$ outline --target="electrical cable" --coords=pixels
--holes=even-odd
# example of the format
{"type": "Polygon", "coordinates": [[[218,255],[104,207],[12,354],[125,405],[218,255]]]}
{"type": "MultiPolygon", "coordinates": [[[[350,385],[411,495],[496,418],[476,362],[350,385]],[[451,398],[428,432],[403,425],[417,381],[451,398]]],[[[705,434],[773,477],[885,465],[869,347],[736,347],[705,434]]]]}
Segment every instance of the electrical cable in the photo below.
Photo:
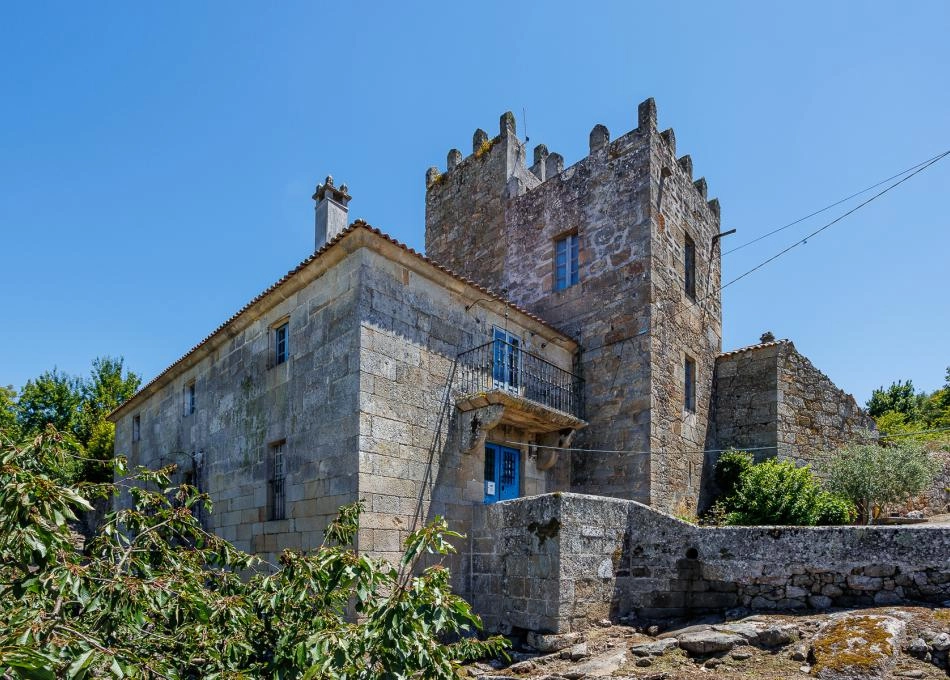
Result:
{"type": "Polygon", "coordinates": [[[739,281],[787,253],[796,247],[805,244],[811,238],[824,231],[898,186],[923,171],[927,169],[950,154],[950,149],[935,157],[900,180],[890,185],[881,191],[799,240],[740,275],[706,295],[703,300],[721,291],[727,287],[739,281]]]}
{"type": "Polygon", "coordinates": [[[889,177],[865,188],[785,225],[772,230],[760,236],[727,251],[723,252],[723,256],[728,255],[800,223],[865,193],[912,171],[932,161],[938,160],[947,153],[943,153],[921,162],[889,177]]]}
{"type": "MultiPolygon", "coordinates": [[[[745,452],[773,450],[777,450],[779,446],[749,447],[736,446],[725,449],[681,450],[677,451],[653,450],[619,450],[589,449],[573,447],[564,447],[545,445],[532,442],[527,442],[506,440],[499,443],[517,446],[532,446],[540,449],[586,453],[631,454],[665,454],[669,455],[691,453],[721,453],[733,449],[745,452]]],[[[892,435],[882,435],[876,439],[886,439],[944,432],[950,432],[950,427],[894,434],[892,435]]]]}

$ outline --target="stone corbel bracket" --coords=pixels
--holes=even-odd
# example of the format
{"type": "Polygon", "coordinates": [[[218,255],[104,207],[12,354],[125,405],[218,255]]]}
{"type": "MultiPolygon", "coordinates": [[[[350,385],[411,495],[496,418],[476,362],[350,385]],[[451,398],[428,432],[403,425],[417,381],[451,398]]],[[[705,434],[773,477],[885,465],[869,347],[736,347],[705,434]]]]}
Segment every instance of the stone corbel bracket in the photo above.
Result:
{"type": "Polygon", "coordinates": [[[461,451],[466,454],[472,454],[484,450],[487,434],[500,423],[504,414],[504,406],[500,404],[490,404],[485,406],[462,412],[460,416],[459,430],[461,439],[460,446],[461,451]]]}
{"type": "Polygon", "coordinates": [[[547,470],[554,466],[558,455],[562,449],[570,447],[577,431],[572,428],[566,428],[557,432],[547,433],[538,437],[538,442],[536,445],[536,466],[538,470],[547,470]]]}

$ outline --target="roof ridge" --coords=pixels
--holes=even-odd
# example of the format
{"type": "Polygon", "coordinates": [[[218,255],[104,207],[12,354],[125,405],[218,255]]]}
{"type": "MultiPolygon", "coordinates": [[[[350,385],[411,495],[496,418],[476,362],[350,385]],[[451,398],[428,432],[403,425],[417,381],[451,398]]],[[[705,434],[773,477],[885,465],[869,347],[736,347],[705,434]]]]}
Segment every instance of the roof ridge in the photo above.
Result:
{"type": "Polygon", "coordinates": [[[787,344],[793,344],[791,340],[787,338],[783,339],[778,339],[766,342],[762,342],[719,353],[718,357],[723,357],[755,350],[787,344]]]}
{"type": "Polygon", "coordinates": [[[364,229],[384,239],[431,266],[488,296],[502,303],[559,334],[571,339],[571,336],[524,308],[512,302],[500,294],[466,277],[459,274],[374,227],[361,219],[357,219],[276,281],[246,303],[196,344],[144,385],[129,398],[110,412],[106,418],[110,418],[139,396],[166,376],[186,359],[224,330],[252,307],[275,291],[347,236],[359,229],[364,229]]]}

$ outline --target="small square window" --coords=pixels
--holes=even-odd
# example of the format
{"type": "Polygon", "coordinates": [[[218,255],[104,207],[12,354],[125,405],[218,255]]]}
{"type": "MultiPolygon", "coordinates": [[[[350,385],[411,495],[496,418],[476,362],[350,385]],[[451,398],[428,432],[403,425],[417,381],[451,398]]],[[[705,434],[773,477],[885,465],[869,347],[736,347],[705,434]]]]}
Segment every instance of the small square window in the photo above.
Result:
{"type": "Polygon", "coordinates": [[[684,369],[684,409],[688,412],[694,413],[696,409],[696,361],[686,355],[684,369]]]}
{"type": "Polygon", "coordinates": [[[183,416],[187,417],[195,412],[196,408],[196,386],[194,380],[192,382],[186,385],[183,390],[183,416]]]}
{"type": "Polygon", "coordinates": [[[141,437],[141,415],[134,415],[132,421],[132,442],[138,442],[141,437]]]}
{"type": "Polygon", "coordinates": [[[695,300],[696,296],[696,255],[695,244],[689,236],[686,236],[684,243],[684,288],[687,295],[690,299],[695,300]]]}
{"type": "Polygon", "coordinates": [[[274,329],[275,345],[275,364],[278,365],[287,361],[289,353],[289,323],[284,323],[274,329]]]}
{"type": "Polygon", "coordinates": [[[571,234],[557,240],[555,244],[555,290],[563,290],[579,282],[579,239],[577,234],[571,234]]]}

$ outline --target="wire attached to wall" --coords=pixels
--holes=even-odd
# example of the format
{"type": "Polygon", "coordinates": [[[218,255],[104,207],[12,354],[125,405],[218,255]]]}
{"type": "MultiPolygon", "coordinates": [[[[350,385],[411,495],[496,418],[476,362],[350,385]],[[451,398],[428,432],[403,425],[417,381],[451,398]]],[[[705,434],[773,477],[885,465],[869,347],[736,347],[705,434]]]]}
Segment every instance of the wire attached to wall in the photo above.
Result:
{"type": "Polygon", "coordinates": [[[706,295],[703,300],[717,293],[757,271],[768,264],[779,258],[798,246],[806,244],[809,240],[882,196],[921,172],[927,169],[950,154],[949,149],[926,162],[911,173],[849,210],[770,257],[706,295]]]}
{"type": "MultiPolygon", "coordinates": [[[[724,449],[689,449],[670,451],[661,449],[649,450],[614,450],[551,446],[532,442],[514,441],[508,440],[500,443],[522,447],[534,447],[540,449],[584,453],[627,454],[636,454],[651,455],[656,454],[677,455],[689,453],[720,453],[730,450],[737,450],[747,452],[778,450],[779,446],[749,447],[735,446],[724,449]]],[[[939,428],[887,435],[882,435],[878,437],[868,437],[869,441],[937,433],[950,432],[950,427],[939,428]]]]}

